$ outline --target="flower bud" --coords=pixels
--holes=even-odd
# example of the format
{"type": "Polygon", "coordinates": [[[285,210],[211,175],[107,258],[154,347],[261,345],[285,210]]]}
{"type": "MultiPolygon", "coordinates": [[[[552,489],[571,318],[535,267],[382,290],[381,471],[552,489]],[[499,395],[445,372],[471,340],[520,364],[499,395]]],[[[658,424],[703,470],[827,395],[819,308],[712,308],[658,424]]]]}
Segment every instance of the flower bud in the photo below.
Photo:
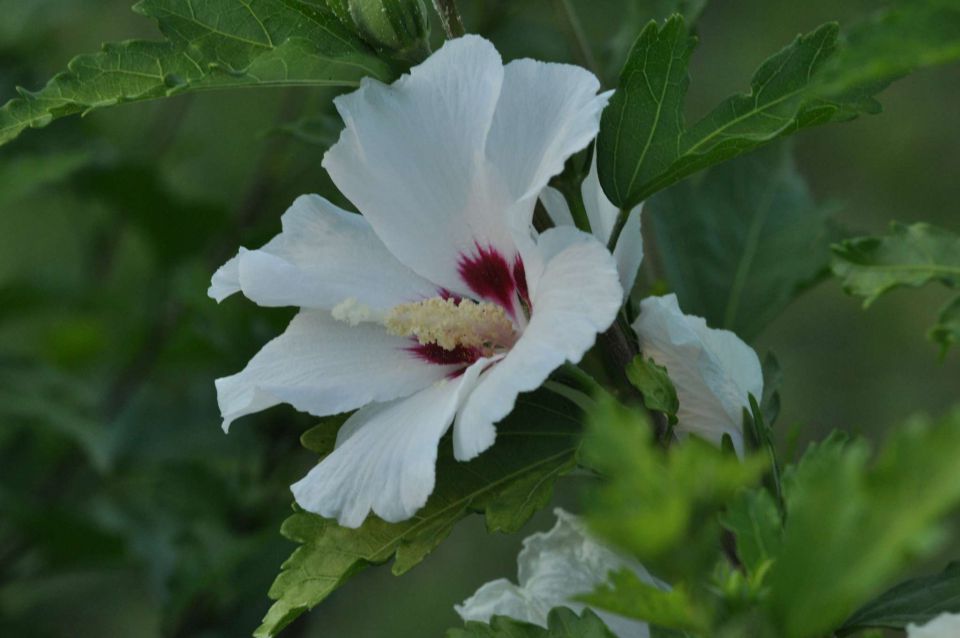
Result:
{"type": "Polygon", "coordinates": [[[327,0],[327,4],[338,18],[356,30],[366,42],[378,50],[388,50],[402,57],[419,58],[424,57],[427,51],[427,41],[429,34],[429,23],[423,0],[327,0]]]}

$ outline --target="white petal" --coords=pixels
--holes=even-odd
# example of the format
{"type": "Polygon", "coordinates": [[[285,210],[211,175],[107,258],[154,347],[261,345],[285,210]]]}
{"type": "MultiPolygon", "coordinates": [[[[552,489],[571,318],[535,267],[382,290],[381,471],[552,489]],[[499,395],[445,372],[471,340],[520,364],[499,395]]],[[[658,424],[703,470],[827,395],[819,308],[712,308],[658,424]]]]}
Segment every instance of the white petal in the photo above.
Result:
{"type": "Polygon", "coordinates": [[[942,613],[925,624],[921,626],[912,623],[907,626],[907,638],[955,638],[960,635],[960,614],[942,613]]]}
{"type": "Polygon", "coordinates": [[[300,481],[292,486],[297,503],[306,510],[331,518],[336,518],[345,527],[359,527],[371,510],[387,522],[406,520],[425,504],[434,487],[438,442],[448,428],[463,397],[473,386],[488,360],[480,359],[456,379],[444,379],[410,397],[360,408],[344,425],[351,433],[338,441],[338,446],[300,481]]]}
{"type": "MultiPolygon", "coordinates": [[[[550,531],[535,534],[525,539],[523,548],[518,557],[518,586],[501,579],[482,586],[474,596],[455,608],[459,615],[466,620],[488,621],[493,615],[504,615],[545,627],[549,610],[564,605],[579,613],[585,606],[574,598],[590,592],[606,581],[610,572],[628,569],[634,572],[644,582],[660,586],[641,565],[616,553],[592,537],[581,520],[561,509],[556,509],[557,523],[550,531]]],[[[598,612],[610,629],[621,638],[645,638],[650,635],[647,624],[606,613],[598,612]]]]}
{"type": "Polygon", "coordinates": [[[614,256],[625,298],[628,297],[634,286],[638,272],[644,257],[644,249],[641,230],[641,219],[643,203],[631,210],[614,249],[614,256]]]}
{"type": "Polygon", "coordinates": [[[457,273],[460,258],[480,246],[494,248],[510,261],[516,254],[504,212],[508,203],[502,187],[492,182],[482,153],[504,79],[501,57],[489,42],[474,35],[452,40],[403,78],[389,86],[367,79],[357,91],[334,100],[347,126],[337,143],[325,154],[323,164],[342,193],[359,208],[391,252],[417,273],[458,294],[471,293],[457,273]]]}
{"type": "Polygon", "coordinates": [[[562,193],[553,187],[547,186],[540,192],[540,200],[544,207],[548,215],[555,226],[576,226],[568,203],[562,193]]]}
{"type": "Polygon", "coordinates": [[[455,457],[460,460],[471,459],[493,444],[496,434],[494,425],[512,411],[519,393],[533,390],[540,386],[551,372],[566,361],[577,362],[593,344],[597,334],[611,325],[621,304],[622,292],[612,257],[602,245],[589,236],[569,228],[554,228],[543,233],[540,238],[540,245],[555,247],[557,237],[577,237],[579,241],[574,241],[547,260],[543,274],[532,294],[532,316],[522,335],[504,359],[483,375],[476,389],[468,398],[457,418],[453,436],[455,457]]]}
{"type": "MultiPolygon", "coordinates": [[[[643,203],[631,209],[614,250],[614,255],[620,275],[625,297],[629,295],[632,289],[644,255],[641,231],[641,218],[643,203]]],[[[592,233],[604,244],[608,243],[620,210],[606,198],[599,180],[596,151],[594,152],[590,171],[580,187],[592,233]]]]}
{"type": "Polygon", "coordinates": [[[298,198],[282,218],[283,231],[259,250],[243,250],[215,274],[210,293],[219,300],[237,290],[261,306],[293,306],[329,310],[350,297],[371,308],[382,309],[437,294],[437,288],[397,261],[376,236],[365,219],[341,209],[318,195],[306,195],[298,198]]]}
{"type": "Polygon", "coordinates": [[[214,299],[219,303],[228,297],[240,291],[239,274],[239,254],[229,260],[215,272],[212,278],[210,287],[208,289],[208,296],[214,299]]]}
{"type": "Polygon", "coordinates": [[[609,201],[603,191],[599,179],[597,160],[597,155],[594,151],[589,174],[581,184],[581,192],[592,233],[602,242],[606,244],[608,242],[619,213],[619,208],[609,201]]]}
{"type": "Polygon", "coordinates": [[[521,59],[509,63],[505,66],[502,90],[486,145],[486,156],[491,165],[497,169],[513,201],[530,201],[528,209],[532,214],[532,204],[552,176],[561,172],[568,157],[586,147],[598,132],[600,115],[612,93],[597,95],[600,85],[596,77],[584,69],[576,66],[521,59]]]}
{"type": "Polygon", "coordinates": [[[724,433],[731,435],[738,454],[743,455],[742,410],[749,407],[748,395],[752,394],[759,399],[764,388],[760,363],[756,353],[731,331],[708,328],[703,318],[682,314],[675,295],[650,297],[641,302],[640,315],[633,327],[637,333],[643,353],[665,367],[676,388],[680,404],[677,428],[679,432],[696,434],[717,444],[721,443],[724,433]]]}
{"type": "Polygon", "coordinates": [[[499,579],[484,584],[469,598],[461,604],[454,606],[455,610],[464,621],[475,621],[488,623],[493,616],[505,616],[521,621],[547,627],[547,618],[551,608],[548,602],[538,600],[525,590],[506,579],[499,579]]]}
{"type": "Polygon", "coordinates": [[[288,403],[317,417],[349,411],[374,401],[388,401],[409,395],[450,374],[457,367],[435,365],[422,361],[406,349],[412,344],[409,339],[390,335],[380,325],[364,324],[353,326],[335,320],[325,311],[304,311],[296,316],[283,334],[266,344],[240,373],[215,381],[225,431],[234,419],[283,403],[288,403]]]}

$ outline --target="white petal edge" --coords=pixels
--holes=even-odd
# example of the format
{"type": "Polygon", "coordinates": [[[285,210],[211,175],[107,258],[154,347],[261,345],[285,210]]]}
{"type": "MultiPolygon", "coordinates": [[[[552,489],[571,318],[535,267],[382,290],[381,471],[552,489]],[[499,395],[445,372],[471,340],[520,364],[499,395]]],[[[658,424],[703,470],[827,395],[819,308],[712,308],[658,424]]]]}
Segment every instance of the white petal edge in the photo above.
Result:
{"type": "Polygon", "coordinates": [[[448,376],[457,366],[439,366],[422,361],[406,349],[410,344],[410,339],[389,335],[382,326],[371,324],[350,325],[336,320],[324,311],[302,311],[293,319],[285,332],[265,345],[240,373],[215,381],[225,432],[236,418],[287,402],[297,409],[319,417],[353,410],[372,402],[383,402],[410,395],[448,376]]]}
{"type": "MultiPolygon", "coordinates": [[[[632,209],[629,214],[614,249],[614,254],[624,293],[624,298],[628,297],[633,288],[644,254],[644,248],[641,230],[641,221],[643,202],[632,209]]],[[[581,185],[581,191],[587,215],[593,233],[603,244],[608,244],[620,210],[608,200],[603,191],[599,179],[596,150],[593,154],[590,172],[581,185]]]]}
{"type": "Polygon", "coordinates": [[[460,255],[473,253],[477,245],[494,248],[510,261],[516,254],[504,211],[511,203],[488,175],[483,152],[503,82],[503,62],[492,44],[477,36],[467,36],[446,42],[437,52],[390,86],[367,78],[357,91],[334,99],[346,127],[337,143],[324,154],[323,165],[339,189],[363,214],[390,251],[413,271],[458,295],[470,293],[457,272],[460,255]]]}
{"type": "Polygon", "coordinates": [[[306,510],[330,518],[336,518],[341,525],[352,528],[359,527],[371,511],[389,523],[408,519],[425,504],[435,485],[435,468],[439,441],[449,427],[464,396],[473,387],[489,360],[480,359],[455,379],[444,379],[411,396],[391,402],[372,405],[360,409],[343,425],[350,433],[338,439],[338,446],[302,479],[291,487],[297,503],[306,510]]]}
{"type": "Polygon", "coordinates": [[[384,310],[398,304],[436,295],[438,288],[398,262],[377,237],[367,221],[360,216],[341,209],[318,195],[305,195],[298,198],[282,217],[283,231],[260,249],[242,251],[215,273],[209,293],[219,301],[238,290],[260,306],[297,306],[304,308],[331,310],[346,299],[353,299],[370,308],[384,310]]]}
{"type": "MultiPolygon", "coordinates": [[[[575,600],[576,596],[590,592],[607,580],[609,572],[625,569],[633,571],[644,582],[660,586],[640,564],[618,554],[593,538],[579,518],[557,507],[557,523],[550,531],[533,534],[523,541],[523,548],[518,556],[518,585],[502,578],[485,584],[473,596],[454,608],[463,619],[488,622],[493,615],[502,615],[546,627],[548,613],[553,607],[566,606],[579,613],[586,605],[575,600]]],[[[618,638],[648,638],[649,632],[648,624],[607,613],[597,612],[618,638]]]]}
{"type": "Polygon", "coordinates": [[[540,235],[538,246],[544,253],[545,268],[532,297],[532,316],[523,333],[505,358],[484,374],[458,414],[453,432],[454,454],[459,461],[472,459],[494,443],[496,436],[495,424],[511,412],[520,393],[534,390],[542,384],[552,371],[567,361],[576,363],[594,343],[597,335],[611,325],[621,305],[622,293],[615,265],[609,252],[591,236],[569,228],[553,228],[540,235]]]}
{"type": "MultiPolygon", "coordinates": [[[[634,286],[644,255],[641,222],[643,203],[630,211],[613,252],[624,293],[624,298],[628,297],[634,286]]],[[[600,185],[595,154],[590,172],[581,185],[581,191],[592,233],[603,243],[607,244],[619,211],[605,196],[600,185]]],[[[556,226],[575,226],[571,211],[565,197],[556,189],[547,185],[540,194],[540,199],[549,216],[556,226]]]]}
{"type": "Polygon", "coordinates": [[[960,614],[954,614],[944,612],[937,616],[922,626],[912,623],[907,625],[907,638],[955,638],[960,635],[960,614]]]}
{"type": "Polygon", "coordinates": [[[511,199],[530,203],[525,210],[532,214],[533,204],[551,177],[561,172],[568,157],[586,147],[595,137],[599,129],[600,116],[613,92],[598,94],[600,81],[589,71],[577,66],[521,59],[508,63],[504,69],[503,85],[485,148],[487,161],[495,168],[511,199]]]}
{"type": "Polygon", "coordinates": [[[568,226],[575,227],[575,223],[568,203],[562,193],[558,190],[550,186],[546,186],[540,194],[540,200],[544,207],[548,215],[555,226],[568,226]]]}
{"type": "Polygon", "coordinates": [[[675,294],[662,297],[649,297],[640,303],[640,315],[633,326],[639,339],[642,353],[666,368],[676,388],[680,404],[677,431],[686,434],[695,434],[719,445],[725,433],[730,435],[738,454],[743,455],[742,409],[749,408],[748,394],[752,394],[759,399],[763,390],[762,370],[757,354],[731,331],[708,328],[703,318],[682,314],[675,294]]]}

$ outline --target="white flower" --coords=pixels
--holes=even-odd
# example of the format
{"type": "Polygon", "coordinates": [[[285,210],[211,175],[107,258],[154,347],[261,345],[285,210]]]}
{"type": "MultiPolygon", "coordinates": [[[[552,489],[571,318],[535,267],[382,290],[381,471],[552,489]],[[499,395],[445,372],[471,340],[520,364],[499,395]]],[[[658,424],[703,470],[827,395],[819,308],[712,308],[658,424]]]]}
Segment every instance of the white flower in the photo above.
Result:
{"type": "MultiPolygon", "coordinates": [[[[625,297],[629,295],[632,289],[644,255],[644,251],[641,233],[641,217],[643,205],[642,203],[631,210],[614,249],[614,255],[625,297]]],[[[596,153],[594,151],[590,172],[581,185],[581,193],[585,209],[592,233],[604,244],[608,243],[620,210],[606,198],[599,181],[596,153]]],[[[540,199],[551,219],[558,226],[574,226],[574,220],[568,204],[562,193],[548,185],[540,194],[540,199]]]]}
{"type": "Polygon", "coordinates": [[[438,442],[453,422],[453,450],[458,461],[470,460],[494,444],[495,424],[510,413],[519,393],[534,390],[563,362],[577,362],[614,318],[623,298],[614,260],[592,236],[570,229],[552,229],[537,237],[530,224],[537,196],[570,155],[585,147],[596,134],[607,94],[599,95],[596,77],[577,67],[520,60],[504,65],[494,47],[482,38],[469,36],[452,41],[391,86],[367,78],[358,90],[334,101],[347,127],[322,162],[342,193],[361,211],[362,217],[341,210],[319,196],[301,196],[283,217],[283,232],[259,250],[243,250],[214,275],[209,294],[219,300],[238,291],[263,306],[298,306],[302,309],[283,334],[266,345],[241,373],[216,381],[225,430],[237,418],[284,402],[317,417],[356,410],[339,432],[335,450],[292,488],[299,506],[352,527],[359,526],[371,510],[389,522],[407,519],[423,506],[433,489],[438,442]]]}
{"type": "Polygon", "coordinates": [[[960,614],[942,613],[927,623],[921,626],[912,623],[907,626],[907,638],[957,638],[960,634],[960,614]]]}
{"type": "MultiPolygon", "coordinates": [[[[499,579],[485,584],[471,597],[454,608],[465,621],[489,622],[492,616],[501,615],[546,627],[549,611],[556,607],[565,606],[580,614],[586,605],[575,600],[577,596],[591,592],[606,581],[610,572],[629,569],[635,572],[643,581],[660,586],[641,565],[616,553],[590,536],[581,520],[560,508],[555,510],[558,519],[556,524],[549,532],[533,534],[523,541],[523,548],[518,557],[518,586],[506,579],[499,579]]],[[[612,632],[620,638],[647,638],[650,632],[646,623],[595,610],[612,632]]]]}
{"type": "Polygon", "coordinates": [[[682,314],[675,295],[651,297],[641,301],[639,317],[633,325],[639,339],[642,354],[665,367],[676,388],[679,401],[677,432],[695,434],[720,445],[724,434],[730,434],[738,454],[743,455],[742,417],[744,408],[750,409],[748,395],[753,394],[759,401],[763,390],[761,365],[755,352],[731,331],[708,328],[703,318],[682,314]]]}

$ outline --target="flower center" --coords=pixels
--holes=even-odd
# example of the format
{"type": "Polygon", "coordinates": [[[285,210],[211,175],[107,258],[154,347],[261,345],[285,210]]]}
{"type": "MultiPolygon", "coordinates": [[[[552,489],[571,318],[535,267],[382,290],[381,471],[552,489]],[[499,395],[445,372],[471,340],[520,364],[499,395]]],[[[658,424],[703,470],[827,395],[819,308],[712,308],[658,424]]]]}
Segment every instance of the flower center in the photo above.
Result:
{"type": "Polygon", "coordinates": [[[448,352],[459,348],[478,349],[487,357],[497,351],[511,347],[516,340],[514,325],[500,305],[487,302],[478,303],[469,299],[457,300],[449,298],[434,297],[426,300],[394,306],[388,313],[384,323],[389,333],[399,336],[415,337],[421,345],[435,344],[448,352]]]}

